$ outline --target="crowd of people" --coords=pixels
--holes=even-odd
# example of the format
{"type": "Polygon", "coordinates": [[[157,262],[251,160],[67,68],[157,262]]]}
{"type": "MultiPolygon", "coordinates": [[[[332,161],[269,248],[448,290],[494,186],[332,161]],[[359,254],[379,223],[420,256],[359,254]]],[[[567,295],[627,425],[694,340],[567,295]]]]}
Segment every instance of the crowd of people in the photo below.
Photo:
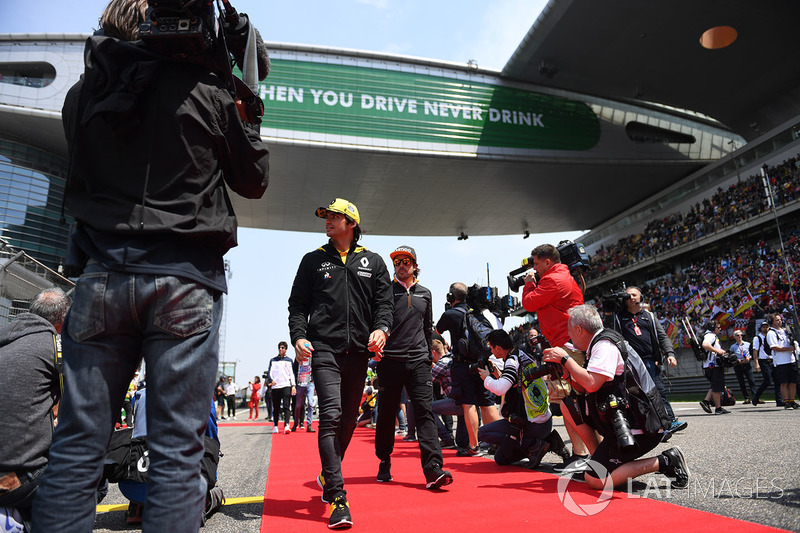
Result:
{"type": "Polygon", "coordinates": [[[681,317],[688,315],[699,329],[707,319],[715,318],[721,321],[723,340],[730,340],[733,329],[743,329],[754,335],[754,322],[768,313],[790,312],[793,306],[789,289],[789,278],[794,282],[794,293],[800,287],[800,283],[795,274],[800,266],[800,243],[796,234],[791,233],[785,243],[785,262],[780,246],[761,241],[749,246],[743,245],[722,255],[709,256],[700,261],[690,263],[679,271],[649,281],[642,285],[642,291],[647,295],[652,309],[657,312],[666,329],[670,329],[675,346],[688,347],[688,339],[679,324],[681,317]]]}
{"type": "MultiPolygon", "coordinates": [[[[614,244],[603,246],[591,257],[591,269],[586,275],[587,279],[598,278],[656,255],[664,253],[725,228],[733,226],[769,210],[767,192],[762,183],[761,175],[755,174],[730,185],[727,189],[719,188],[712,196],[697,203],[684,213],[675,213],[649,222],[642,232],[622,238],[614,244]]],[[[800,196],[800,155],[767,169],[776,207],[791,203],[800,196]]]]}

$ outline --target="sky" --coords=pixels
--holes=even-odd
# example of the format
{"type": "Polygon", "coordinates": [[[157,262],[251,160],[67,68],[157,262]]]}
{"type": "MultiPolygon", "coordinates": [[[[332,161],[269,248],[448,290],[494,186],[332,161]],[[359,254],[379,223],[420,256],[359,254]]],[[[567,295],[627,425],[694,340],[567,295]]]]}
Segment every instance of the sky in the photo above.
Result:
{"type": "MultiPolygon", "coordinates": [[[[440,0],[435,2],[415,0],[357,0],[289,2],[268,2],[264,0],[230,0],[237,11],[247,13],[266,41],[295,43],[375,51],[466,63],[474,59],[480,67],[501,70],[545,6],[546,0],[440,0]]],[[[231,271],[225,316],[222,360],[236,363],[236,381],[241,387],[265,370],[269,359],[277,354],[277,343],[282,340],[289,342],[287,301],[301,256],[325,243],[324,221],[320,219],[318,233],[287,232],[242,228],[239,233],[239,245],[226,255],[231,271]]],[[[416,249],[421,271],[419,282],[433,292],[434,321],[444,312],[445,296],[452,281],[496,286],[502,295],[507,294],[506,277],[536,245],[577,239],[583,231],[550,234],[480,237],[459,241],[454,237],[405,237],[369,235],[369,220],[361,221],[367,232],[360,243],[378,254],[390,265],[389,253],[402,244],[416,249]]],[[[0,33],[91,33],[96,27],[106,0],[32,0],[25,2],[3,1],[0,7],[0,33]]],[[[510,317],[506,322],[507,329],[520,323],[520,319],[510,317]]],[[[324,198],[321,205],[332,199],[324,198]]]]}

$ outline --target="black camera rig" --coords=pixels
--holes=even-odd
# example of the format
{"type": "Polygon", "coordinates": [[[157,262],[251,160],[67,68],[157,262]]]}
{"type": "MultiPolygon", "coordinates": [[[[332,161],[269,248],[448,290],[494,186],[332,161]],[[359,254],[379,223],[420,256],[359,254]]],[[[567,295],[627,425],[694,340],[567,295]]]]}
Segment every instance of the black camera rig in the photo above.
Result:
{"type": "Polygon", "coordinates": [[[172,60],[204,65],[224,80],[238,108],[242,120],[251,125],[260,125],[264,110],[263,103],[255,93],[256,87],[247,84],[233,74],[232,65],[237,64],[243,72],[257,70],[258,80],[263,80],[269,73],[268,52],[258,32],[252,27],[246,13],[239,14],[228,0],[217,0],[215,9],[215,0],[148,0],[147,20],[139,25],[139,36],[148,47],[163,57],[172,60]],[[219,11],[219,20],[214,14],[219,11]]]}
{"type": "MultiPolygon", "coordinates": [[[[557,247],[560,257],[561,263],[566,264],[569,268],[572,275],[584,290],[586,285],[583,281],[583,272],[589,268],[589,257],[585,250],[583,244],[573,242],[568,240],[560,241],[557,247]]],[[[516,293],[525,283],[523,274],[533,268],[534,257],[531,256],[522,260],[522,265],[508,273],[507,279],[509,290],[516,293]]]]}
{"type": "Polygon", "coordinates": [[[502,319],[510,315],[520,308],[519,298],[511,295],[499,296],[497,287],[480,286],[475,284],[467,288],[466,304],[474,310],[488,309],[502,319]]]}

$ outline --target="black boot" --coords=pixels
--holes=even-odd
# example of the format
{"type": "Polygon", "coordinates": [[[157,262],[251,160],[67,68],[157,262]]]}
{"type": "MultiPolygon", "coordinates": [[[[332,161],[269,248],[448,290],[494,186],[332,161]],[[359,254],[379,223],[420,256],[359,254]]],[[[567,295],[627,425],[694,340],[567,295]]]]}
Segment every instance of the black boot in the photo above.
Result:
{"type": "Polygon", "coordinates": [[[536,439],[528,449],[527,453],[529,461],[529,466],[535,468],[539,466],[544,455],[551,449],[551,445],[546,440],[536,439]]]}
{"type": "Polygon", "coordinates": [[[555,453],[561,457],[564,461],[568,461],[570,459],[571,455],[557,430],[552,430],[550,434],[546,437],[545,441],[549,444],[549,450],[555,453]]]}

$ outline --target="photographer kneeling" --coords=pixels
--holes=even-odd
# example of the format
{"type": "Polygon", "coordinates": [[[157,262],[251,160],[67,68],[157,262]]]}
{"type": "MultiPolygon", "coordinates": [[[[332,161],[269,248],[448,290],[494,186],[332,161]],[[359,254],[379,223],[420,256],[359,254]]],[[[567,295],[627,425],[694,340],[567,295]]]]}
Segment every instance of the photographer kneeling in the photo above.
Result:
{"type": "Polygon", "coordinates": [[[512,339],[506,331],[499,329],[490,332],[487,336],[487,341],[494,356],[504,361],[502,373],[493,367],[491,363],[479,367],[478,371],[486,389],[497,395],[506,395],[502,413],[505,418],[482,426],[478,432],[478,440],[498,446],[494,456],[497,465],[507,465],[528,457],[531,466],[537,467],[546,452],[552,450],[566,459],[569,455],[559,434],[553,430],[548,398],[547,389],[541,378],[527,380],[528,375],[538,367],[533,357],[518,349],[514,349],[512,339]],[[490,367],[494,372],[490,373],[484,366],[490,367]]]}
{"type": "Polygon", "coordinates": [[[667,424],[663,405],[656,405],[660,398],[648,395],[644,398],[628,389],[633,378],[645,383],[640,390],[648,391],[655,388],[642,364],[640,369],[645,375],[634,376],[632,371],[626,368],[626,358],[635,358],[641,363],[640,358],[627,346],[619,333],[604,328],[597,310],[590,305],[580,305],[569,310],[568,331],[575,348],[586,351],[585,369],[571,358],[559,347],[544,350],[544,362],[560,363],[576,389],[587,394],[576,401],[565,398],[563,414],[571,419],[591,453],[591,461],[603,467],[606,472],[585,471],[585,481],[591,489],[604,489],[607,481],[597,476],[607,473],[613,486],[619,486],[628,480],[648,473],[659,472],[671,477],[673,489],[688,487],[689,472],[684,456],[678,447],[669,448],[657,456],[641,459],[637,459],[660,444],[662,435],[657,426],[667,424]],[[599,444],[594,429],[604,438],[599,444]],[[630,399],[634,405],[626,406],[630,399]]]}

